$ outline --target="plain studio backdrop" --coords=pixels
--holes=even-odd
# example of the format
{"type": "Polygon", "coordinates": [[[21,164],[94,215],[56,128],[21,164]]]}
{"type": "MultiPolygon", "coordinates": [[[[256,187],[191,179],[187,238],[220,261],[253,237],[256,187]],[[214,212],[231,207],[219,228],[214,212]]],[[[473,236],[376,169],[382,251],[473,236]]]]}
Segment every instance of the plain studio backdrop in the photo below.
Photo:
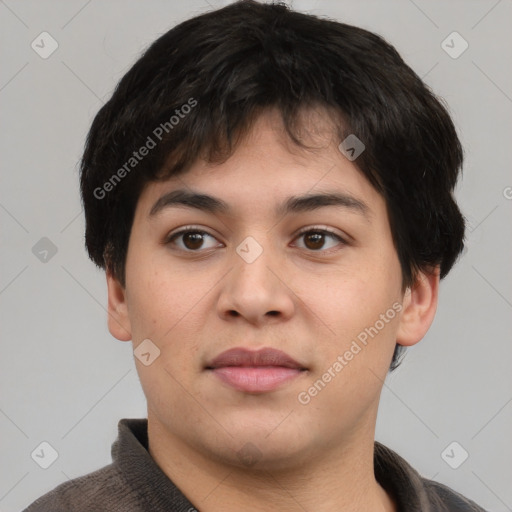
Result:
{"type": "MultiPolygon", "coordinates": [[[[146,417],[145,400],[137,377],[130,343],[117,342],[107,330],[105,277],[88,259],[84,247],[84,218],[79,198],[78,163],[92,118],[111,94],[118,81],[151,42],[180,21],[228,3],[211,0],[91,1],[0,1],[0,100],[2,117],[0,210],[2,259],[0,279],[1,337],[0,378],[0,511],[18,511],[60,483],[111,463],[110,450],[120,417],[146,417]],[[45,460],[37,457],[43,449],[45,460]]],[[[420,344],[408,350],[401,367],[388,377],[382,393],[376,438],[398,452],[424,476],[442,482],[493,511],[512,510],[512,349],[510,323],[512,315],[511,241],[512,177],[510,173],[512,129],[512,50],[510,24],[512,5],[510,0],[437,1],[415,0],[373,1],[306,1],[294,1],[292,7],[375,31],[392,43],[411,67],[447,102],[466,153],[464,173],[456,195],[468,222],[467,249],[441,286],[439,307],[433,326],[420,344]]]]}

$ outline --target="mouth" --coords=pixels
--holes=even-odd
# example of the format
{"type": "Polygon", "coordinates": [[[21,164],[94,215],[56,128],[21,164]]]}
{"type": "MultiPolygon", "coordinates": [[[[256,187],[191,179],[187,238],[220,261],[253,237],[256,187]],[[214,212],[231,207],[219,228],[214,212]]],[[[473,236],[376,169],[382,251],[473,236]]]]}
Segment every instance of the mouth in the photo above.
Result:
{"type": "Polygon", "coordinates": [[[307,369],[284,352],[267,347],[257,351],[252,351],[242,348],[235,348],[222,353],[205,366],[205,370],[210,371],[223,382],[233,388],[246,393],[265,393],[276,389],[305,373],[307,369]]]}

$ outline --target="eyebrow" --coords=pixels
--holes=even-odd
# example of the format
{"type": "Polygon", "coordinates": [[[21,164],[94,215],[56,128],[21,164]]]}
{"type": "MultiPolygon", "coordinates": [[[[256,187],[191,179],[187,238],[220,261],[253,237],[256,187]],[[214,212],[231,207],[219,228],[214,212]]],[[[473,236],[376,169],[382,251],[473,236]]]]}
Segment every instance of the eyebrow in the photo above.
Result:
{"type": "MultiPolygon", "coordinates": [[[[275,211],[276,216],[317,210],[324,207],[335,206],[360,214],[368,218],[370,213],[370,209],[367,204],[349,194],[334,192],[325,192],[288,197],[285,202],[277,207],[275,211]]],[[[217,214],[227,214],[231,213],[231,209],[228,203],[218,198],[205,194],[183,189],[178,189],[162,195],[154,204],[149,213],[150,218],[155,216],[167,208],[178,207],[183,207],[197,209],[208,213],[217,214]]]]}

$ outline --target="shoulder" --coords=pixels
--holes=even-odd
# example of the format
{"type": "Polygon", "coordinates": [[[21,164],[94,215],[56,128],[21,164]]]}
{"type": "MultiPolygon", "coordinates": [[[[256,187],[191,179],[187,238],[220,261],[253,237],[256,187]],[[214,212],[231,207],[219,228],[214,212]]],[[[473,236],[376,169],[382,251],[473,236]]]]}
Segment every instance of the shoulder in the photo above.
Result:
{"type": "Polygon", "coordinates": [[[404,459],[390,448],[376,441],[374,462],[376,478],[383,487],[395,497],[399,510],[407,510],[437,512],[486,512],[484,509],[471,500],[445,485],[423,477],[404,459]]]}
{"type": "Polygon", "coordinates": [[[143,510],[139,505],[137,497],[125,482],[116,466],[111,464],[93,472],[68,481],[61,484],[29,505],[23,512],[98,512],[107,510],[111,511],[136,512],[143,510]]]}
{"type": "Polygon", "coordinates": [[[443,484],[431,480],[423,479],[424,486],[429,498],[430,504],[433,509],[440,512],[488,512],[471,500],[443,484]]]}

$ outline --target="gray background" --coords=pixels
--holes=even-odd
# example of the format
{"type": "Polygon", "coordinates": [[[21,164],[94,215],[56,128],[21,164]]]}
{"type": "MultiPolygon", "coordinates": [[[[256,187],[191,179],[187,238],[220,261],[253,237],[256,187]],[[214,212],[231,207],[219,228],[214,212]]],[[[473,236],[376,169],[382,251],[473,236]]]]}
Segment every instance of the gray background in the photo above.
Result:
{"type": "MultiPolygon", "coordinates": [[[[17,511],[62,482],[94,470],[110,462],[110,447],[117,434],[117,420],[123,417],[145,417],[145,400],[137,378],[130,344],[117,341],[109,335],[106,323],[106,288],[104,275],[88,260],[83,246],[84,220],[79,199],[77,164],[92,117],[112,92],[115,85],[148,44],[177,23],[193,15],[227,4],[212,0],[176,1],[0,1],[0,104],[2,120],[0,209],[2,262],[0,280],[1,335],[0,395],[0,511],[17,511]],[[42,59],[30,46],[42,31],[48,31],[60,46],[48,59],[42,59]],[[43,440],[51,444],[59,455],[49,469],[42,469],[30,456],[43,440]],[[41,246],[34,246],[45,236],[58,248],[42,262],[41,246]]],[[[423,475],[441,481],[492,511],[512,510],[512,386],[510,328],[512,297],[510,262],[512,232],[510,228],[512,89],[511,0],[435,1],[302,1],[292,3],[297,9],[325,15],[378,32],[394,44],[407,62],[449,105],[466,151],[465,175],[456,195],[469,222],[467,251],[442,284],[437,318],[424,340],[409,351],[401,368],[388,378],[384,387],[376,438],[397,451],[423,475]],[[455,30],[470,44],[464,53],[454,60],[442,49],[441,42],[455,30]],[[453,470],[440,455],[455,440],[470,454],[468,460],[453,470]]]]}

